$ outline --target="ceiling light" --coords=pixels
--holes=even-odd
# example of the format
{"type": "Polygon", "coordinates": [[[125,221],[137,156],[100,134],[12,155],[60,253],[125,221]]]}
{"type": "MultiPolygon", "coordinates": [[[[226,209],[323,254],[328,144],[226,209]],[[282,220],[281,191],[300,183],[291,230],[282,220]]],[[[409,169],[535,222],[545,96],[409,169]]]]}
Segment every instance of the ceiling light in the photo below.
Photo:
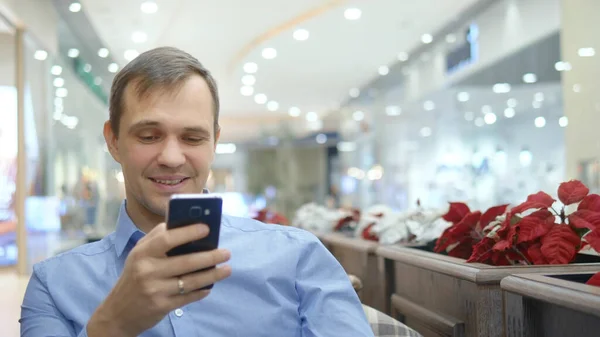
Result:
{"type": "Polygon", "coordinates": [[[481,112],[484,114],[492,113],[492,109],[490,105],[484,105],[483,107],[482,105],[481,112]]]}
{"type": "Polygon", "coordinates": [[[293,38],[296,40],[300,41],[304,41],[308,39],[310,35],[309,31],[305,29],[296,29],[293,34],[293,38]]]}
{"type": "Polygon", "coordinates": [[[544,94],[541,92],[539,92],[534,95],[534,100],[537,101],[541,102],[544,101],[544,94]]]}
{"type": "Polygon", "coordinates": [[[53,65],[51,69],[51,74],[56,76],[61,75],[62,71],[62,67],[57,65],[53,65]]]}
{"type": "Polygon", "coordinates": [[[580,48],[578,51],[578,55],[581,57],[591,57],[595,56],[595,49],[593,48],[580,48]]]}
{"type": "Polygon", "coordinates": [[[386,109],[386,114],[389,116],[396,116],[400,115],[402,111],[400,107],[396,106],[387,106],[386,109]]]}
{"type": "Polygon", "coordinates": [[[568,125],[568,117],[564,116],[559,118],[559,126],[562,127],[567,127],[568,125]]]}
{"type": "Polygon", "coordinates": [[[94,84],[98,86],[100,86],[102,83],[102,78],[100,77],[96,77],[94,80],[94,84]]]}
{"type": "Polygon", "coordinates": [[[430,137],[432,135],[432,131],[430,127],[423,127],[420,131],[420,135],[423,137],[430,137]]]}
{"type": "Polygon", "coordinates": [[[486,113],[484,116],[484,122],[489,125],[490,125],[494,124],[497,120],[497,118],[496,114],[492,113],[486,113]]]}
{"type": "Polygon", "coordinates": [[[343,152],[352,152],[356,150],[356,143],[352,142],[339,142],[337,145],[337,147],[338,151],[343,152]]]}
{"type": "Polygon", "coordinates": [[[431,34],[423,34],[421,38],[421,41],[426,44],[433,42],[433,38],[431,34]]]}
{"type": "Polygon", "coordinates": [[[118,64],[115,63],[111,63],[108,67],[109,72],[114,73],[116,73],[117,72],[119,68],[118,64]]]}
{"type": "Polygon", "coordinates": [[[355,121],[362,121],[364,118],[364,112],[358,110],[354,112],[352,116],[355,121]]]}
{"type": "Polygon", "coordinates": [[[535,83],[537,82],[537,78],[536,74],[532,73],[528,73],[523,75],[523,82],[528,84],[535,83]]]}
{"type": "Polygon", "coordinates": [[[277,50],[271,47],[267,47],[269,48],[264,48],[262,51],[262,57],[266,59],[274,59],[277,55],[277,50]]]}
{"type": "Polygon", "coordinates": [[[573,90],[576,94],[577,93],[581,92],[581,85],[579,84],[574,84],[573,86],[573,90]]]}
{"type": "Polygon", "coordinates": [[[109,53],[109,50],[106,48],[100,48],[98,51],[98,56],[102,58],[104,58],[108,57],[109,53]]]}
{"type": "Polygon", "coordinates": [[[254,99],[257,104],[265,104],[267,101],[268,100],[266,95],[261,93],[254,95],[254,99]]]}
{"type": "Polygon", "coordinates": [[[360,9],[356,8],[349,8],[344,11],[344,17],[348,20],[357,20],[361,18],[362,13],[360,9]]]}
{"type": "Polygon", "coordinates": [[[539,101],[533,101],[532,103],[532,107],[535,109],[540,109],[542,105],[543,104],[539,101]]]}
{"type": "Polygon", "coordinates": [[[558,71],[568,71],[572,70],[572,67],[570,63],[568,62],[567,62],[560,61],[555,63],[555,69],[558,71]]]}
{"type": "Polygon", "coordinates": [[[516,112],[514,108],[509,107],[504,110],[504,116],[507,118],[513,118],[515,116],[516,112]]]}
{"type": "Polygon", "coordinates": [[[69,5],[69,10],[72,12],[77,13],[75,12],[80,12],[82,7],[80,3],[78,2],[74,2],[69,5]]]}
{"type": "Polygon", "coordinates": [[[409,58],[409,54],[405,52],[401,52],[397,55],[397,59],[402,62],[404,62],[408,60],[409,58]]]}
{"type": "Polygon", "coordinates": [[[316,122],[318,119],[318,114],[315,112],[310,111],[312,112],[307,112],[305,119],[310,122],[316,122]]]}
{"type": "Polygon", "coordinates": [[[469,93],[467,92],[460,92],[457,96],[458,101],[462,102],[466,102],[469,101],[470,97],[469,93]]]}
{"type": "Polygon", "coordinates": [[[425,101],[423,105],[423,109],[426,111],[431,111],[435,109],[435,103],[432,101],[425,101]]]}
{"type": "Polygon", "coordinates": [[[349,90],[349,96],[353,98],[355,98],[359,97],[360,93],[360,89],[356,88],[353,88],[349,90]]]}
{"type": "Polygon", "coordinates": [[[46,51],[42,50],[38,50],[34,53],[34,57],[37,61],[38,60],[42,61],[47,59],[48,53],[46,51]]]}
{"type": "Polygon", "coordinates": [[[387,66],[380,66],[378,70],[378,73],[382,76],[387,76],[385,75],[389,74],[389,67],[387,66]]]}
{"type": "Polygon", "coordinates": [[[254,93],[254,88],[251,86],[242,86],[240,89],[240,91],[241,95],[246,96],[252,96],[254,93]]]}
{"type": "Polygon", "coordinates": [[[543,128],[546,124],[546,122],[545,118],[541,116],[536,118],[534,123],[537,128],[543,128]]]}
{"type": "Polygon", "coordinates": [[[53,80],[53,85],[56,87],[63,87],[65,82],[63,78],[58,77],[53,80]]]}
{"type": "Polygon", "coordinates": [[[155,1],[144,1],[141,5],[141,7],[140,8],[143,13],[150,14],[156,13],[158,10],[158,6],[155,1]]]}
{"type": "Polygon", "coordinates": [[[466,121],[473,121],[474,119],[474,113],[470,111],[466,111],[468,112],[465,112],[464,117],[466,121]]]}
{"type": "Polygon", "coordinates": [[[58,97],[62,98],[67,97],[68,93],[68,90],[65,88],[57,88],[55,92],[55,96],[58,97]]]}
{"type": "Polygon", "coordinates": [[[290,107],[288,111],[289,115],[293,117],[297,117],[300,116],[301,112],[301,110],[299,108],[295,107],[290,107]]]}
{"type": "Polygon", "coordinates": [[[275,101],[269,101],[267,104],[267,109],[270,111],[277,111],[279,108],[279,103],[275,101]]]}
{"type": "Polygon", "coordinates": [[[70,129],[74,129],[78,124],[78,120],[79,121],[77,117],[73,116],[62,115],[60,120],[63,125],[64,125],[70,129]]]}
{"type": "Polygon", "coordinates": [[[145,32],[139,31],[137,31],[132,34],[131,38],[134,43],[143,43],[147,41],[147,35],[145,32]]]}
{"type": "Polygon", "coordinates": [[[68,57],[73,58],[75,58],[79,56],[79,50],[75,48],[72,48],[68,50],[68,57]]]}
{"type": "Polygon", "coordinates": [[[129,49],[124,52],[124,57],[127,61],[131,61],[135,59],[138,55],[139,57],[139,52],[135,51],[137,50],[129,49]]]}
{"type": "Polygon", "coordinates": [[[257,72],[258,68],[257,64],[253,62],[248,62],[244,64],[243,68],[244,72],[249,73],[247,74],[252,74],[257,72]]]}
{"type": "Polygon", "coordinates": [[[519,158],[520,164],[525,167],[526,167],[530,166],[533,158],[532,157],[532,153],[528,150],[524,149],[520,151],[519,158]]]}
{"type": "Polygon", "coordinates": [[[507,106],[513,108],[515,108],[516,107],[518,102],[517,101],[516,99],[512,98],[508,100],[507,101],[507,106]]]}
{"type": "Polygon", "coordinates": [[[511,91],[511,87],[510,84],[506,83],[498,83],[493,86],[493,91],[500,94],[503,93],[507,93],[511,91]]]}
{"type": "Polygon", "coordinates": [[[484,119],[480,117],[479,117],[475,119],[475,124],[477,127],[481,127],[485,125],[484,119]]]}
{"type": "Polygon", "coordinates": [[[450,44],[455,43],[456,41],[456,36],[453,34],[450,34],[446,35],[446,42],[450,44]]]}
{"type": "Polygon", "coordinates": [[[62,108],[63,104],[63,98],[59,97],[55,97],[54,102],[55,107],[57,106],[61,106],[62,108]]]}
{"type": "Polygon", "coordinates": [[[252,75],[246,74],[248,75],[244,75],[241,80],[242,82],[245,86],[252,86],[256,83],[256,79],[254,75],[252,75]]]}
{"type": "Polygon", "coordinates": [[[92,70],[92,66],[89,64],[85,64],[83,68],[83,70],[87,73],[88,73],[92,70]]]}
{"type": "Polygon", "coordinates": [[[317,143],[320,144],[325,144],[327,141],[327,137],[326,135],[321,133],[322,134],[318,134],[315,138],[317,143]]]}

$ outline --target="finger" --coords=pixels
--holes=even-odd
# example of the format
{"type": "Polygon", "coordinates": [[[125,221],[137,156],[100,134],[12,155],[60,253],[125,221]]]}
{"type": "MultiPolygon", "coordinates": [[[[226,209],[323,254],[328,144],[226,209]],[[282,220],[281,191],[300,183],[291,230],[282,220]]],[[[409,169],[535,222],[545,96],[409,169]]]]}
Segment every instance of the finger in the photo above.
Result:
{"type": "MultiPolygon", "coordinates": [[[[214,284],[230,276],[231,274],[231,267],[227,265],[215,268],[207,270],[186,275],[181,277],[183,284],[185,293],[196,291],[209,285],[214,284]]],[[[179,295],[179,289],[177,280],[172,284],[175,286],[173,294],[179,295]]]]}
{"type": "Polygon", "coordinates": [[[209,232],[209,227],[201,223],[196,225],[192,225],[160,231],[154,236],[147,241],[148,251],[151,256],[162,257],[170,250],[178,246],[197,240],[201,239],[207,236],[209,232]]]}
{"type": "Polygon", "coordinates": [[[183,275],[214,266],[226,262],[230,259],[231,254],[228,250],[222,249],[216,249],[214,250],[170,257],[169,258],[160,260],[159,274],[158,275],[165,278],[169,278],[175,276],[183,275]]]}
{"type": "Polygon", "coordinates": [[[210,290],[198,290],[200,291],[195,291],[181,295],[176,295],[169,297],[170,303],[171,301],[171,306],[170,311],[171,311],[177,308],[180,308],[186,305],[203,299],[210,294],[210,290]]]}

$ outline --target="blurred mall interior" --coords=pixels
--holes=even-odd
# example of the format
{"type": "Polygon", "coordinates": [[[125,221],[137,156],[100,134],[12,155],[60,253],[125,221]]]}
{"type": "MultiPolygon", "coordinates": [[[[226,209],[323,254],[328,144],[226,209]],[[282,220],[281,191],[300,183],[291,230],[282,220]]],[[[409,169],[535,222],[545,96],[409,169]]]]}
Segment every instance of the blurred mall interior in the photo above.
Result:
{"type": "Polygon", "coordinates": [[[193,54],[214,74],[220,89],[222,134],[207,188],[223,196],[226,214],[253,218],[263,208],[292,221],[298,208],[306,204],[363,209],[383,204],[398,212],[416,207],[442,208],[450,201],[465,201],[477,209],[524,200],[530,194],[543,189],[551,194],[562,180],[580,179],[595,193],[600,192],[600,137],[596,131],[600,122],[600,47],[599,0],[308,0],[304,1],[110,0],[0,0],[0,267],[19,276],[0,278],[0,288],[11,284],[19,290],[1,295],[0,312],[16,337],[20,302],[33,264],[114,231],[119,206],[124,198],[123,173],[109,154],[101,130],[108,117],[108,97],[113,76],[140,53],[158,46],[175,46],[193,54]]]}

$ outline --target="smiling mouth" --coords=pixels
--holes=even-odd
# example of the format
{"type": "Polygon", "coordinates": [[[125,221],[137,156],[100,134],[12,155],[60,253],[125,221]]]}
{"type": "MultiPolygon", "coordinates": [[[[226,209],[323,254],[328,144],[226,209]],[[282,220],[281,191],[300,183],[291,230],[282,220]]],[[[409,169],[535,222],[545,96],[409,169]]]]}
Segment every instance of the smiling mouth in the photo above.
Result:
{"type": "Polygon", "coordinates": [[[189,179],[190,178],[186,178],[171,180],[161,180],[152,178],[148,178],[152,181],[156,183],[164,185],[173,186],[180,184],[185,181],[189,179]]]}

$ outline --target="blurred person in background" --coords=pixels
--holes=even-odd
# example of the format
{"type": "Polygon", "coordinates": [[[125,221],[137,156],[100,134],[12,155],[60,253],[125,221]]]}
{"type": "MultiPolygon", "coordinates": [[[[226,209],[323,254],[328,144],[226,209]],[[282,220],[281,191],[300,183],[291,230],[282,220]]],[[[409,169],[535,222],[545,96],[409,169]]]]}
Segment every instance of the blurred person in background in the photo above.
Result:
{"type": "Polygon", "coordinates": [[[259,336],[373,336],[360,302],[343,268],[313,235],[300,229],[264,224],[255,220],[224,215],[221,226],[220,249],[167,258],[166,252],[177,246],[207,236],[209,228],[201,224],[168,230],[164,222],[169,198],[173,193],[202,193],[206,185],[220,133],[218,122],[219,101],[216,83],[210,73],[194,57],[177,49],[165,47],[143,53],[120,71],[113,81],[110,103],[110,120],[104,124],[104,134],[111,155],[121,165],[125,180],[126,199],[121,205],[116,231],[97,242],[85,245],[35,265],[22,305],[21,320],[21,337],[57,336],[259,336]],[[214,283],[212,290],[199,290],[214,283]]]}

